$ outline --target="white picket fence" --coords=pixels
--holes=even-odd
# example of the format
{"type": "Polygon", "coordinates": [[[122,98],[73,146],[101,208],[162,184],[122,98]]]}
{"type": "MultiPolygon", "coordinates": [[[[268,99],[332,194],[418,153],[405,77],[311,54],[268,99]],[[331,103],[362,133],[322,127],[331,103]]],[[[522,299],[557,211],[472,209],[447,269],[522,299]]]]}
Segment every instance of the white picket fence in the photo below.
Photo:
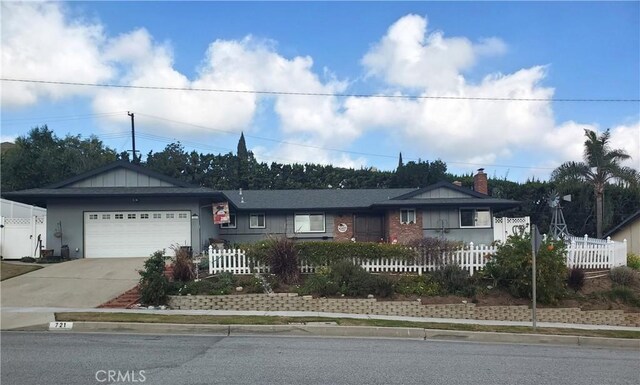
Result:
{"type": "MultiPolygon", "coordinates": [[[[390,259],[366,260],[358,260],[354,258],[352,262],[361,266],[368,272],[377,273],[411,273],[420,275],[426,272],[435,270],[444,265],[455,264],[468,271],[470,275],[479,270],[483,269],[489,257],[498,250],[494,247],[470,243],[468,246],[436,261],[431,258],[417,259],[413,261],[390,259]]],[[[627,243],[608,240],[606,244],[585,244],[573,242],[568,246],[567,261],[567,267],[577,267],[589,269],[600,268],[611,268],[626,265],[627,243]]],[[[210,274],[225,272],[236,274],[269,273],[270,268],[264,264],[254,261],[247,257],[245,251],[240,249],[230,250],[218,250],[210,246],[208,252],[210,274]]],[[[300,267],[301,273],[313,273],[318,266],[314,266],[303,263],[300,267]]]]}

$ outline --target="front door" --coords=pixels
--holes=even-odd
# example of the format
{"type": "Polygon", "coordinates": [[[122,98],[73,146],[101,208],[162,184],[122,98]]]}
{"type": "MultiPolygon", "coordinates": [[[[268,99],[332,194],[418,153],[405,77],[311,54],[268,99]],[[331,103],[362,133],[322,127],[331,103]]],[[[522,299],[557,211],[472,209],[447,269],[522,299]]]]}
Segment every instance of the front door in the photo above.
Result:
{"type": "Polygon", "coordinates": [[[385,218],[381,215],[371,214],[355,214],[355,222],[354,233],[356,241],[361,242],[379,242],[384,240],[383,223],[385,218]]]}

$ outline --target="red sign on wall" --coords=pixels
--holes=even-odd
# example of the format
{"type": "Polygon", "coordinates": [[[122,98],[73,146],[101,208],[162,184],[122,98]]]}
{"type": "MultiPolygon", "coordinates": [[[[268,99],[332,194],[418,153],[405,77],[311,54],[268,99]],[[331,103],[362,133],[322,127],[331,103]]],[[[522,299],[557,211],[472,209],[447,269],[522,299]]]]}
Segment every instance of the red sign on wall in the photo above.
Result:
{"type": "Polygon", "coordinates": [[[219,203],[213,203],[213,214],[214,224],[225,224],[230,222],[229,206],[228,202],[223,202],[219,203]]]}

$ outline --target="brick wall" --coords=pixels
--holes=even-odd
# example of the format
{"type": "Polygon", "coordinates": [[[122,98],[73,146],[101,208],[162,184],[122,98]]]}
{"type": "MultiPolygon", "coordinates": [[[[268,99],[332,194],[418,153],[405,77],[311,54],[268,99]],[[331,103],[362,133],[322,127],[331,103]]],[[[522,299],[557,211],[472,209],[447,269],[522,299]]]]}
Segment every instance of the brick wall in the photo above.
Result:
{"type": "Polygon", "coordinates": [[[336,214],[334,217],[333,232],[333,236],[335,241],[350,241],[354,237],[354,233],[353,214],[336,214]],[[338,231],[338,226],[342,223],[347,224],[347,231],[343,233],[338,231]]]}
{"type": "MultiPolygon", "coordinates": [[[[295,293],[279,293],[270,295],[263,294],[205,296],[171,296],[169,302],[170,308],[187,310],[294,311],[326,312],[352,314],[390,315],[420,317],[489,320],[531,322],[531,310],[526,306],[477,306],[469,304],[425,305],[418,301],[378,301],[374,299],[349,299],[315,298],[308,296],[299,296],[295,293]]],[[[538,322],[550,322],[640,327],[640,313],[625,313],[620,310],[610,310],[582,311],[577,308],[538,308],[537,313],[538,322]]]]}
{"type": "Polygon", "coordinates": [[[387,226],[386,225],[388,241],[391,242],[395,239],[397,239],[398,243],[407,243],[417,239],[423,238],[423,227],[422,214],[421,210],[415,210],[416,216],[416,223],[410,224],[400,224],[400,209],[395,209],[387,212],[386,218],[387,226]]]}

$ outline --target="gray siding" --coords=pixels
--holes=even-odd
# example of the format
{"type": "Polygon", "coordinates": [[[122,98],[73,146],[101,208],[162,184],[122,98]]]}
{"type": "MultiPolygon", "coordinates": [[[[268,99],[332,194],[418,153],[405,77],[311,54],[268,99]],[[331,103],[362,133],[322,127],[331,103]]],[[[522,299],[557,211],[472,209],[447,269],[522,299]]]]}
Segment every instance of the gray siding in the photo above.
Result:
{"type": "Polygon", "coordinates": [[[441,198],[471,198],[471,196],[467,194],[447,188],[441,187],[415,196],[411,199],[420,199],[441,198]]]}
{"type": "Polygon", "coordinates": [[[422,212],[423,220],[423,233],[425,237],[436,237],[443,236],[447,239],[466,242],[464,243],[474,242],[474,244],[489,244],[494,241],[493,227],[483,228],[460,228],[459,208],[450,208],[445,209],[426,210],[422,212]]]}
{"type": "MultiPolygon", "coordinates": [[[[133,203],[131,198],[78,200],[61,199],[48,201],[47,212],[47,247],[53,249],[55,254],[59,256],[61,244],[69,246],[71,258],[84,258],[84,233],[83,223],[85,211],[112,211],[155,210],[159,211],[168,210],[183,210],[198,213],[201,205],[198,199],[152,198],[140,199],[138,203],[133,203]],[[62,225],[62,240],[54,237],[54,233],[60,221],[62,225]]],[[[201,252],[201,232],[199,224],[203,217],[201,214],[198,219],[191,220],[191,245],[196,253],[201,252]]]]}
{"type": "MultiPolygon", "coordinates": [[[[461,241],[465,243],[473,242],[475,246],[480,244],[488,245],[492,243],[494,239],[492,228],[465,228],[463,229],[449,229],[445,230],[444,237],[450,240],[461,241]]],[[[439,237],[443,235],[441,230],[427,229],[423,229],[423,233],[425,237],[439,237]]]]}
{"type": "Polygon", "coordinates": [[[121,168],[108,171],[90,178],[79,181],[68,186],[69,187],[169,187],[174,186],[173,184],[142,174],[126,169],[121,168]]]}
{"type": "Polygon", "coordinates": [[[226,240],[232,243],[247,243],[256,242],[270,236],[286,235],[288,237],[293,237],[303,240],[314,240],[333,239],[334,214],[325,212],[325,232],[303,233],[295,233],[294,228],[294,217],[295,213],[304,213],[302,212],[268,211],[258,211],[244,211],[236,213],[236,229],[223,229],[216,225],[218,237],[226,240]],[[250,214],[254,214],[265,213],[265,228],[253,229],[249,227],[249,220],[250,214]]]}

